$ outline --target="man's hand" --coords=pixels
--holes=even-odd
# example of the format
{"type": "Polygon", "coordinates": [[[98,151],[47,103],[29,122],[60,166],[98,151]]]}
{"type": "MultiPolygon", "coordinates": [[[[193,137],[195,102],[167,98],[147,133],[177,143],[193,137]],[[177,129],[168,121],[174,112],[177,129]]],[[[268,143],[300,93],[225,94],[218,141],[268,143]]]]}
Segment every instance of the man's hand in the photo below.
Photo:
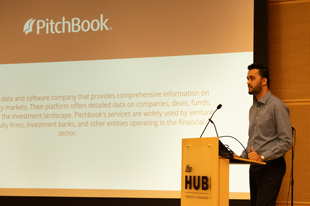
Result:
{"type": "Polygon", "coordinates": [[[250,152],[248,155],[248,159],[256,161],[262,162],[262,160],[259,154],[254,151],[253,149],[249,148],[250,152]]]}

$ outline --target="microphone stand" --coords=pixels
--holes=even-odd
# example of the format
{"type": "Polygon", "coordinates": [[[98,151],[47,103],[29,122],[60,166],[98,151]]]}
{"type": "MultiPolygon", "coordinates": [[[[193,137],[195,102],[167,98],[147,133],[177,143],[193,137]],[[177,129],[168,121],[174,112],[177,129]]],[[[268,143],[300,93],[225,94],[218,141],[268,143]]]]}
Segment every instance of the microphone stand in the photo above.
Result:
{"type": "Polygon", "coordinates": [[[294,151],[295,141],[296,135],[296,131],[294,127],[292,127],[293,144],[292,149],[292,161],[291,176],[291,187],[292,185],[291,194],[291,206],[295,205],[294,204],[293,200],[294,188],[294,178],[293,174],[294,166],[294,151]]]}
{"type": "Polygon", "coordinates": [[[210,119],[209,120],[214,126],[214,127],[217,137],[219,137],[215,123],[210,119]]]}
{"type": "Polygon", "coordinates": [[[220,103],[217,107],[217,108],[214,112],[209,119],[209,120],[204,129],[201,135],[200,134],[200,138],[201,138],[205,131],[208,125],[212,120],[211,120],[216,111],[222,107],[222,106],[220,103]]]}

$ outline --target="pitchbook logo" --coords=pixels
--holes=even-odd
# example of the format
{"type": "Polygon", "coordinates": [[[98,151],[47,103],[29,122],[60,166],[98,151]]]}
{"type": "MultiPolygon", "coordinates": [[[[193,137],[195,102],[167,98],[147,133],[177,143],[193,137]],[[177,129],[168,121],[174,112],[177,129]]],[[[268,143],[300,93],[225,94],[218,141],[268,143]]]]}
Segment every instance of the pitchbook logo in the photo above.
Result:
{"type": "Polygon", "coordinates": [[[110,28],[107,26],[108,18],[104,19],[102,14],[101,13],[99,19],[94,19],[90,21],[88,20],[84,20],[82,21],[81,19],[76,17],[69,20],[64,17],[63,16],[61,21],[56,21],[56,22],[52,19],[41,20],[37,20],[32,18],[28,20],[27,21],[24,26],[23,32],[24,32],[26,36],[27,34],[33,31],[33,27],[36,20],[36,31],[37,35],[42,34],[52,34],[71,33],[76,33],[81,31],[85,32],[92,31],[104,31],[111,30],[111,26],[110,28]]]}
{"type": "Polygon", "coordinates": [[[23,31],[24,31],[25,35],[26,35],[30,32],[32,32],[33,25],[35,21],[35,19],[31,19],[33,18],[30,19],[25,23],[23,31]]]}

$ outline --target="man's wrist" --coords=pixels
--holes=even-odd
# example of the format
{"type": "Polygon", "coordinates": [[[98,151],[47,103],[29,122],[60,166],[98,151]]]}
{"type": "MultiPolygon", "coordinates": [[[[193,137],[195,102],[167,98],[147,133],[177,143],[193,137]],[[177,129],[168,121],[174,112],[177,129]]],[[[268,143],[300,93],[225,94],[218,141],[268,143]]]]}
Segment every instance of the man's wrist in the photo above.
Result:
{"type": "Polygon", "coordinates": [[[264,155],[260,154],[260,157],[262,161],[265,161],[265,159],[264,155]]]}

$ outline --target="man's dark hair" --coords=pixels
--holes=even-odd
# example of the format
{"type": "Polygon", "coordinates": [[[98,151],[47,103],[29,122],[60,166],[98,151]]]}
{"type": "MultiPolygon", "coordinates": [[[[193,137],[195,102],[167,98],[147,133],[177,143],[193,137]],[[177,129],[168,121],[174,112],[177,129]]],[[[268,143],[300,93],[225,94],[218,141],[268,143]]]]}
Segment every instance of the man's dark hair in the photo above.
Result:
{"type": "Polygon", "coordinates": [[[259,70],[259,74],[262,78],[266,78],[267,80],[267,85],[269,89],[269,82],[270,84],[269,75],[269,71],[267,67],[267,66],[264,65],[260,63],[254,63],[248,66],[248,70],[257,69],[259,70]]]}

